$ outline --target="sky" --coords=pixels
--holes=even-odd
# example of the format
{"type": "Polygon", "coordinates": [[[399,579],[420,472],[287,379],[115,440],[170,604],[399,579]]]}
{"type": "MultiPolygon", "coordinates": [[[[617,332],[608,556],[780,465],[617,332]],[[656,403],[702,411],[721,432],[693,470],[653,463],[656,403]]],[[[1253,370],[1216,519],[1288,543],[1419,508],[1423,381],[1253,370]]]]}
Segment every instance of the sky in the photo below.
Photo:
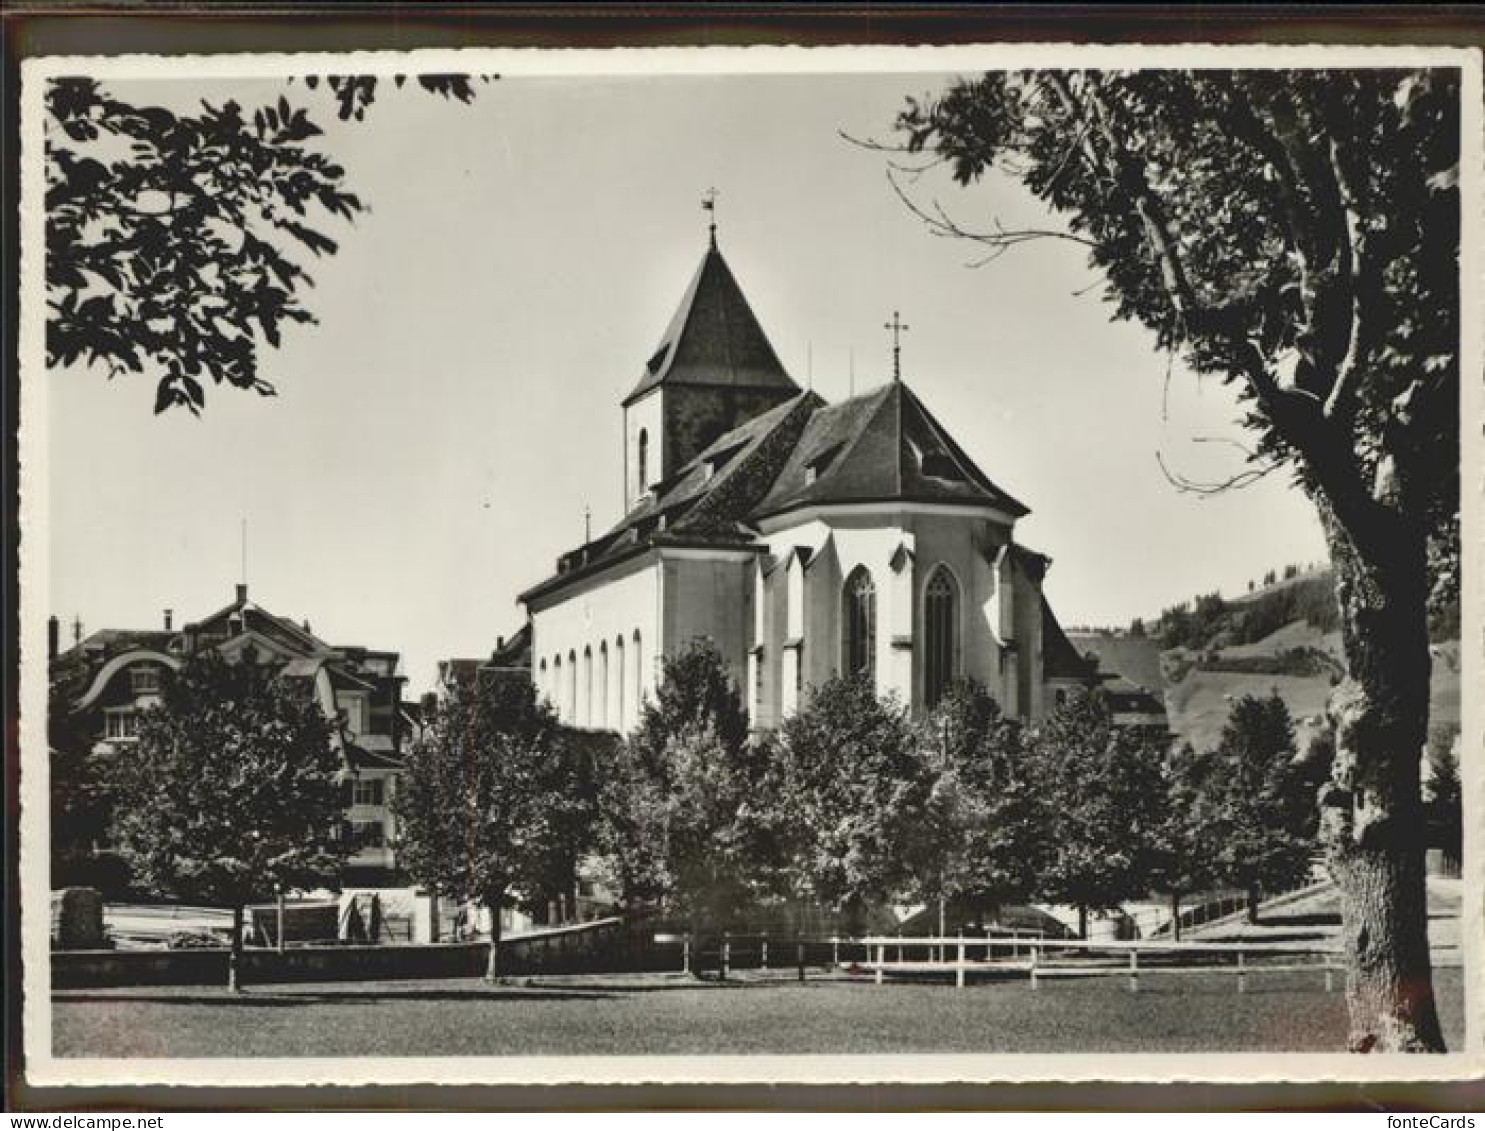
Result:
{"type": "MultiPolygon", "coordinates": [[[[182,109],[231,97],[249,107],[287,97],[316,111],[324,146],[371,209],[352,224],[330,224],[341,252],[309,264],[316,285],[303,298],[320,323],[288,329],[281,349],[263,353],[276,398],[211,386],[203,416],[153,414],[154,380],[77,366],[46,375],[51,611],[93,629],[158,627],[168,606],[178,626],[227,604],[244,570],[253,600],[334,642],[400,651],[411,695],[430,687],[439,658],[483,655],[525,619],[516,599],[583,538],[585,507],[597,534],[622,516],[622,399],[638,380],[707,245],[702,193],[716,187],[719,244],[786,368],[832,402],[890,379],[892,311],[902,311],[902,376],[989,476],[1033,510],[1016,528],[1017,540],[1053,558],[1045,589],[1063,624],[1123,624],[1203,591],[1238,592],[1269,569],[1325,555],[1313,508],[1283,474],[1217,497],[1178,493],[1155,459],[1194,479],[1220,479],[1242,468],[1237,447],[1200,439],[1245,440],[1229,390],[1172,366],[1141,327],[1113,322],[1082,248],[1068,241],[1034,241],[978,267],[975,246],[934,236],[897,199],[886,178],[886,157],[840,136],[887,138],[903,99],[943,88],[947,75],[510,78],[482,86],[470,106],[386,84],[364,122],[339,123],[324,96],[278,80],[109,81],[117,96],[182,109]]],[[[924,205],[937,201],[966,225],[1061,225],[1009,178],[961,189],[935,170],[905,187],[924,205]]]]}

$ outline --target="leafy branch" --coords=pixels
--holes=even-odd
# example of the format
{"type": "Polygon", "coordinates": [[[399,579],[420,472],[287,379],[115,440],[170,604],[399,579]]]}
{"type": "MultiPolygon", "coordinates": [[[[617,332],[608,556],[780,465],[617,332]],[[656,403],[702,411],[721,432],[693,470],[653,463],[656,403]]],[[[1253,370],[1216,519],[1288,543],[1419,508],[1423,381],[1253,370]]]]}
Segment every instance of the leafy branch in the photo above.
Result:
{"type": "MultiPolygon", "coordinates": [[[[123,102],[90,78],[58,78],[46,90],[46,204],[47,365],[97,365],[112,379],[124,373],[147,374],[157,380],[156,414],[180,405],[199,416],[209,382],[275,396],[275,386],[263,373],[263,350],[281,345],[285,325],[316,322],[301,296],[313,283],[306,259],[334,255],[340,244],[327,225],[352,223],[368,206],[346,186],[346,171],[316,146],[323,132],[304,107],[292,106],[287,97],[249,111],[234,100],[187,113],[123,102]]],[[[376,76],[335,76],[325,79],[344,119],[363,120],[378,88],[376,76]]],[[[466,104],[475,96],[470,75],[422,75],[416,80],[423,89],[466,104]]]]}

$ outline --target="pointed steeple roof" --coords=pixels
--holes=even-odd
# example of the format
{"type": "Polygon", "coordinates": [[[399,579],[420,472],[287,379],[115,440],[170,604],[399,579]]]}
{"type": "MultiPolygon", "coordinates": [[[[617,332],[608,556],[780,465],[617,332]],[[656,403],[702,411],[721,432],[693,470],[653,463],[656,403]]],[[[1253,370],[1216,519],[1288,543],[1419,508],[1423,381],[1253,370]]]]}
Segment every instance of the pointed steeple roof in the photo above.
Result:
{"type": "Polygon", "coordinates": [[[955,503],[996,507],[1015,518],[1029,513],[1026,507],[991,481],[958,446],[906,384],[895,381],[853,399],[816,411],[790,458],[755,514],[761,517],[811,505],[893,501],[955,503]]]}
{"type": "Polygon", "coordinates": [[[780,362],[715,241],[711,243],[680,304],[638,384],[623,402],[625,407],[660,384],[782,390],[792,394],[800,391],[780,362]]]}

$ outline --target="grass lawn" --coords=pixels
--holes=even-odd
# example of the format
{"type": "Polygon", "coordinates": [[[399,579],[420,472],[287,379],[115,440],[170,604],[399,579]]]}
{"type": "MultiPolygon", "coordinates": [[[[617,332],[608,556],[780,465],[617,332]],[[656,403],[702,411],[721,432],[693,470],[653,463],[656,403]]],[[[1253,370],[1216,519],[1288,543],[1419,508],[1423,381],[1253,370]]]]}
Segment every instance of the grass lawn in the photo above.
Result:
{"type": "MultiPolygon", "coordinates": [[[[821,1054],[990,1052],[1341,1051],[1346,1028],[1343,994],[1324,994],[1317,973],[1275,973],[1249,977],[1247,994],[1237,995],[1232,976],[1191,974],[1142,977],[1138,995],[1128,994],[1124,977],[1049,980],[1033,992],[1025,978],[952,986],[819,978],[800,985],[781,976],[754,976],[719,986],[670,975],[620,975],[555,978],[492,988],[473,980],[264,986],[237,997],[199,986],[57,991],[53,996],[54,1047],[57,1056],[145,1057],[736,1054],[821,1054]]],[[[1460,969],[1435,972],[1446,1036],[1452,1048],[1463,1047],[1463,995],[1460,969]]]]}

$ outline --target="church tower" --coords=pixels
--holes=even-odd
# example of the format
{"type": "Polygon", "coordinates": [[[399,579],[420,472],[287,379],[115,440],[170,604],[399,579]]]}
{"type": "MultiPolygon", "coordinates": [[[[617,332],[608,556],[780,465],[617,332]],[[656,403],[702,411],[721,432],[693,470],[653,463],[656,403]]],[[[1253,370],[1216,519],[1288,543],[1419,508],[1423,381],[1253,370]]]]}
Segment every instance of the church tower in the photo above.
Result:
{"type": "Polygon", "coordinates": [[[708,248],[678,308],[636,387],[623,401],[625,432],[625,509],[630,511],[656,483],[664,480],[706,448],[714,439],[801,392],[780,362],[717,245],[713,223],[708,248]]]}

